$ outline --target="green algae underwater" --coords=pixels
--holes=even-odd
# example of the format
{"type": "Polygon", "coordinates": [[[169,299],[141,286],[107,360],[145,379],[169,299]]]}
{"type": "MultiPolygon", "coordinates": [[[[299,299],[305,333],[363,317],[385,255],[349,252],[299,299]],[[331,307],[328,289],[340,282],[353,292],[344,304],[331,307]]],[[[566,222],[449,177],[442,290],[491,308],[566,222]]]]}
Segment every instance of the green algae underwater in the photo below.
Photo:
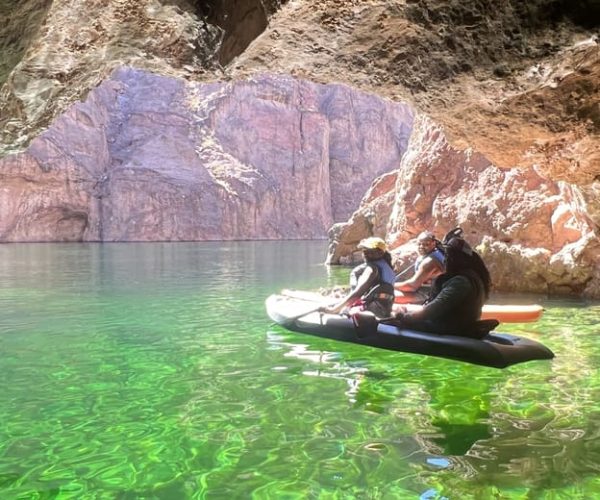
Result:
{"type": "Polygon", "coordinates": [[[472,499],[589,498],[600,496],[599,304],[535,296],[496,296],[494,301],[542,303],[547,311],[538,323],[503,325],[499,330],[541,340],[557,354],[555,360],[529,362],[501,370],[423,356],[391,352],[291,333],[271,323],[264,310],[264,298],[283,288],[312,289],[346,283],[349,269],[322,266],[327,246],[323,241],[286,242],[143,243],[119,244],[13,244],[0,246],[0,382],[0,498],[146,498],[151,499],[212,498],[335,499],[358,498],[472,499]]]}

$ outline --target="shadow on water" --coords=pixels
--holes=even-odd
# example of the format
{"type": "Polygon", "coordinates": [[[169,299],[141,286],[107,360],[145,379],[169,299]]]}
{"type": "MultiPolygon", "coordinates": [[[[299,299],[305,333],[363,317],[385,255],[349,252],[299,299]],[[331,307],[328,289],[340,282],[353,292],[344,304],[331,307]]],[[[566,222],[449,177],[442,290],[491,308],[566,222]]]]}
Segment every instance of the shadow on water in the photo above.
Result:
{"type": "Polygon", "coordinates": [[[429,437],[431,441],[440,447],[440,453],[443,455],[454,455],[458,456],[465,455],[473,446],[477,441],[488,439],[492,437],[489,425],[481,423],[467,424],[454,424],[447,422],[436,421],[438,422],[431,422],[440,435],[433,437],[429,437]]]}
{"type": "MultiPolygon", "coordinates": [[[[352,410],[396,416],[396,426],[412,429],[412,433],[402,438],[403,446],[414,450],[410,459],[422,466],[421,478],[426,484],[435,474],[436,482],[446,483],[447,493],[461,491],[463,480],[474,480],[506,489],[521,488],[542,492],[551,489],[569,489],[587,477],[597,477],[600,470],[599,411],[585,411],[585,400],[597,407],[599,381],[596,368],[589,364],[597,355],[588,351],[585,336],[575,341],[564,327],[572,321],[579,325],[595,325],[595,307],[575,301],[568,308],[567,314],[561,310],[547,312],[545,323],[513,326],[508,330],[536,338],[544,331],[557,344],[558,360],[541,364],[534,362],[502,370],[473,367],[465,364],[405,354],[362,352],[359,347],[311,338],[304,344],[294,344],[302,334],[280,334],[276,328],[268,333],[269,342],[277,344],[287,355],[303,362],[304,375],[344,380],[347,388],[345,392],[352,410]],[[579,372],[574,379],[564,372],[565,367],[570,373],[579,372]]],[[[368,448],[380,451],[398,443],[380,438],[368,448]]]]}

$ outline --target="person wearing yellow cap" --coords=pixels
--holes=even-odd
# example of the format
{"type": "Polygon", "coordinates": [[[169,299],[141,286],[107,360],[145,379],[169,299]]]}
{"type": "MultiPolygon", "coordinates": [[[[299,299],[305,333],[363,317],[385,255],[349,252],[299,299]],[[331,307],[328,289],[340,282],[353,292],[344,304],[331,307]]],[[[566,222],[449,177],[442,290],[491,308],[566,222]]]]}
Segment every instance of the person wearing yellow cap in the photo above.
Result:
{"type": "Polygon", "coordinates": [[[391,255],[384,240],[378,237],[370,237],[360,241],[358,248],[362,250],[365,263],[353,270],[350,282],[351,288],[349,293],[339,302],[333,306],[322,308],[321,311],[334,314],[344,311],[351,315],[360,312],[369,312],[378,318],[389,317],[391,313],[394,297],[394,289],[395,273],[393,269],[391,255]]]}

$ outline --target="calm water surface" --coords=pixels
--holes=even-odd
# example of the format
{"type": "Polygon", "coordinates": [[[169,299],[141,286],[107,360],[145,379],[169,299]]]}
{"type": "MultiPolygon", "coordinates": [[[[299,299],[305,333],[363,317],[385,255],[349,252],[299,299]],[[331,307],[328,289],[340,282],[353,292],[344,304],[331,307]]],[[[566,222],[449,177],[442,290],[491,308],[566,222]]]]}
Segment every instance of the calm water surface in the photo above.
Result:
{"type": "Polygon", "coordinates": [[[289,333],[268,321],[262,304],[266,296],[284,287],[309,289],[346,282],[349,269],[324,267],[325,242],[288,242],[68,245],[0,245],[0,498],[205,499],[219,498],[294,499],[547,499],[600,498],[600,385],[599,304],[539,297],[496,297],[497,301],[542,302],[547,309],[541,322],[502,328],[545,342],[558,355],[554,361],[536,361],[500,370],[422,356],[389,352],[289,333]]]}

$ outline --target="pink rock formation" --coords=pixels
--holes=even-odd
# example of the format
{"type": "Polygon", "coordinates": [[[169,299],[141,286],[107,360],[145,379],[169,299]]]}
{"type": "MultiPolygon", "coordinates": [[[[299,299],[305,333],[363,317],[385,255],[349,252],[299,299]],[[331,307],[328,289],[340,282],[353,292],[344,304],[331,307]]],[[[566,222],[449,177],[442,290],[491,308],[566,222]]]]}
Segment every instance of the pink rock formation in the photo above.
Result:
{"type": "Polygon", "coordinates": [[[388,179],[396,179],[395,184],[388,183],[389,190],[377,188],[383,180],[376,182],[348,223],[337,225],[331,236],[335,239],[329,250],[328,262],[354,262],[356,243],[362,238],[373,234],[384,237],[395,251],[398,268],[406,267],[414,257],[411,239],[424,229],[432,229],[439,237],[455,226],[462,226],[469,243],[478,246],[491,272],[497,290],[581,294],[600,297],[600,244],[598,240],[597,227],[587,214],[580,188],[562,181],[556,182],[544,177],[534,169],[502,170],[491,164],[485,157],[470,150],[463,151],[451,148],[440,127],[422,116],[416,119],[408,150],[396,174],[389,174],[388,179]]]}
{"type": "Polygon", "coordinates": [[[319,85],[282,76],[266,76],[234,83],[191,84],[179,79],[123,68],[56,120],[48,130],[36,138],[25,152],[0,159],[0,241],[125,241],[323,238],[332,223],[348,218],[373,178],[398,166],[412,129],[412,111],[408,106],[390,102],[340,85],[319,85]]]}

